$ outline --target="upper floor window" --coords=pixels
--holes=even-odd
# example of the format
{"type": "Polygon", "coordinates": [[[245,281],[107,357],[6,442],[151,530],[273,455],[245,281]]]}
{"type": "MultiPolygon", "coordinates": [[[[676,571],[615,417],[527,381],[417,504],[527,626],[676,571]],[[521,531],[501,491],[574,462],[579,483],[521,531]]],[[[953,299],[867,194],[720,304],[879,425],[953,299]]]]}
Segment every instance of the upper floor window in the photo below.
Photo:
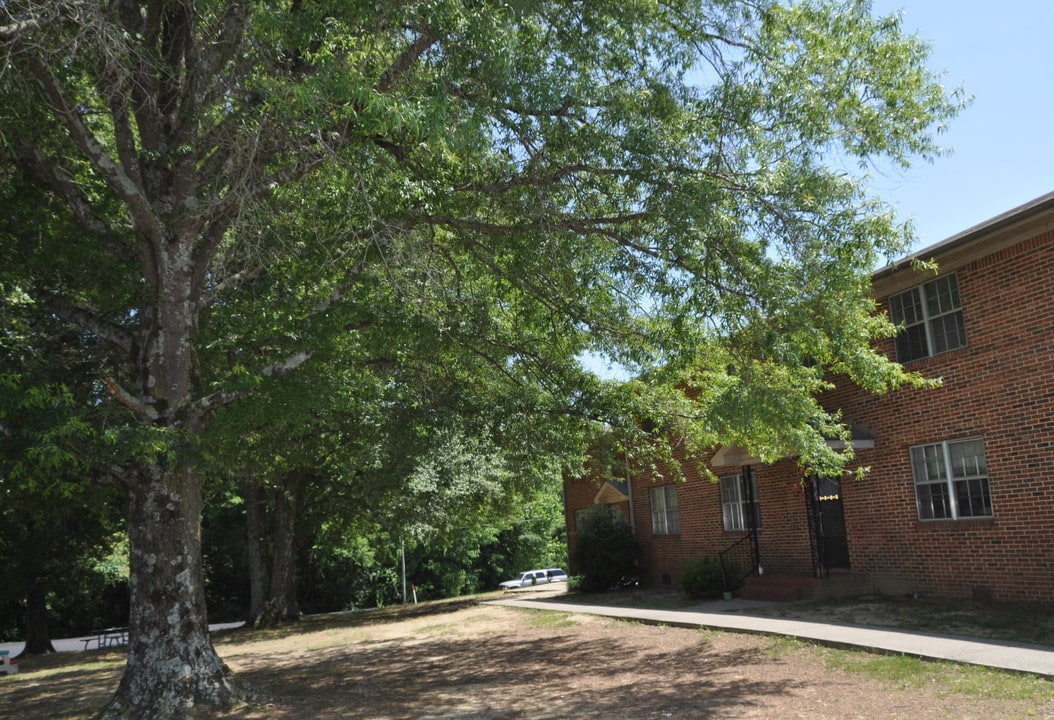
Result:
{"type": "Polygon", "coordinates": [[[760,527],[760,516],[756,484],[752,472],[748,478],[741,474],[719,478],[724,527],[725,531],[742,531],[750,529],[751,513],[754,529],[760,527]]]}
{"type": "Polygon", "coordinates": [[[889,302],[892,321],[904,328],[896,337],[895,342],[898,361],[903,362],[928,357],[967,345],[956,275],[950,274],[890,297],[889,302]]]}
{"type": "Polygon", "coordinates": [[[926,520],[989,517],[993,516],[987,466],[982,439],[973,439],[945,442],[914,447],[910,450],[917,500],[919,519],[926,520]]]}
{"type": "Polygon", "coordinates": [[[653,533],[657,535],[668,534],[676,534],[680,532],[676,487],[675,485],[651,488],[650,493],[653,533]]]}

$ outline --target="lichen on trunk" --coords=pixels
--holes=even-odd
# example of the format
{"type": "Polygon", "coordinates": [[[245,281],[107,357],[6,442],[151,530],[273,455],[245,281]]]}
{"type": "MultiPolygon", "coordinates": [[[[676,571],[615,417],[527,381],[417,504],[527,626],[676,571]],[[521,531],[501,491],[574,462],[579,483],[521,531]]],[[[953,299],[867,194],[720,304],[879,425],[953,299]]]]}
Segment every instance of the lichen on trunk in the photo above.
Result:
{"type": "Polygon", "coordinates": [[[237,684],[212,645],[208,628],[200,548],[200,479],[192,466],[181,465],[173,467],[152,466],[141,469],[129,494],[129,520],[131,611],[129,630],[128,661],[117,692],[98,718],[192,718],[199,711],[229,708],[248,699],[248,692],[237,684]]]}

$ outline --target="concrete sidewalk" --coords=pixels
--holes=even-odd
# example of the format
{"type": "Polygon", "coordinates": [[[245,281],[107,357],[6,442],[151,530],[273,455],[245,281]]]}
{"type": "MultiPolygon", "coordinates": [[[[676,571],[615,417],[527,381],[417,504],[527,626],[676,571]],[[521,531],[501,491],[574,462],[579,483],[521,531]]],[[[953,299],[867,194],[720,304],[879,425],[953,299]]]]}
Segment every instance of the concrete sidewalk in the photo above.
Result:
{"type": "Polygon", "coordinates": [[[881,652],[963,663],[1054,677],[1054,647],[974,639],[948,635],[928,634],[868,627],[775,618],[750,614],[750,609],[785,604],[742,600],[714,601],[678,610],[661,610],[571,603],[550,597],[521,595],[488,602],[497,605],[598,615],[647,623],[686,627],[702,627],[763,634],[790,636],[831,646],[868,649],[881,652]]]}

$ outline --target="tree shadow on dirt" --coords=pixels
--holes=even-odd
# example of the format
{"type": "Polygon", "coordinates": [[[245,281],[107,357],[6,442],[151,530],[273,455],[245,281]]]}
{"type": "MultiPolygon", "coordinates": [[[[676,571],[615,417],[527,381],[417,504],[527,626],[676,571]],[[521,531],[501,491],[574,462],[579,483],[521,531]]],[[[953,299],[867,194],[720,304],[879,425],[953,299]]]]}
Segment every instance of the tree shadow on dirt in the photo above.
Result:
{"type": "Polygon", "coordinates": [[[618,644],[617,635],[586,639],[573,633],[549,638],[532,633],[515,637],[489,637],[469,641],[459,638],[360,643],[298,658],[293,666],[277,673],[273,657],[259,663],[245,662],[239,674],[274,698],[266,717],[292,717],[308,713],[319,718],[596,718],[728,717],[729,708],[753,705],[766,694],[784,694],[802,685],[777,676],[768,681],[747,681],[736,669],[776,661],[751,647],[717,653],[705,638],[693,646],[672,651],[657,647],[636,651],[618,644]]]}
{"type": "Polygon", "coordinates": [[[97,662],[85,663],[64,668],[60,665],[53,670],[46,665],[0,680],[0,717],[9,717],[21,720],[54,720],[59,717],[67,720],[92,718],[114,692],[124,666],[124,657],[111,657],[107,654],[97,662]]]}

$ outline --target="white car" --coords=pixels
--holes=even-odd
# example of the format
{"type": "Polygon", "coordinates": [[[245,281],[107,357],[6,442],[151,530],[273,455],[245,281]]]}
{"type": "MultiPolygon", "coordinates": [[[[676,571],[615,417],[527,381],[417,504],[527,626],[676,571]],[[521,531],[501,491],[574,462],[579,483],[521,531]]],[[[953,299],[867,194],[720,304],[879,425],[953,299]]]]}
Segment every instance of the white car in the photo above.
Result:
{"type": "Polygon", "coordinates": [[[556,582],[565,582],[567,579],[567,574],[563,569],[557,568],[550,568],[548,569],[540,569],[527,571],[522,573],[515,579],[500,583],[499,586],[504,590],[529,587],[556,582]]]}

